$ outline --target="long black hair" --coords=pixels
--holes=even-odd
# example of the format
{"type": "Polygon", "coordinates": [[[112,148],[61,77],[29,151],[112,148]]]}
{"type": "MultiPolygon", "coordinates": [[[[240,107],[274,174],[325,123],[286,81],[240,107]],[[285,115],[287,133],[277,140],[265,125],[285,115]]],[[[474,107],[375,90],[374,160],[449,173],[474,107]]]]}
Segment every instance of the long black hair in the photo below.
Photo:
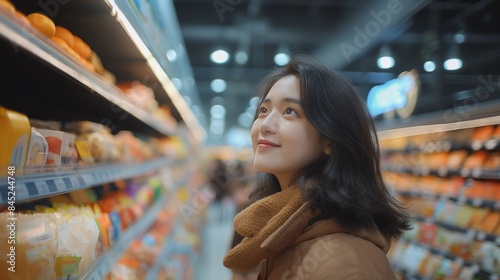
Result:
{"type": "MultiPolygon", "coordinates": [[[[291,59],[285,67],[276,70],[264,79],[260,88],[260,103],[264,99],[274,84],[283,77],[294,75],[300,80],[300,100],[305,116],[313,127],[332,142],[331,153],[305,165],[295,176],[291,183],[297,185],[303,193],[304,199],[313,201],[313,207],[321,209],[321,215],[316,219],[336,219],[348,230],[353,231],[377,228],[386,237],[398,237],[406,230],[410,228],[410,222],[405,210],[389,192],[383,180],[380,169],[378,140],[373,120],[369,114],[364,101],[351,83],[338,73],[307,56],[300,55],[291,59]]],[[[258,173],[256,189],[250,194],[254,200],[259,199],[280,191],[281,187],[276,177],[272,174],[258,173]]]]}

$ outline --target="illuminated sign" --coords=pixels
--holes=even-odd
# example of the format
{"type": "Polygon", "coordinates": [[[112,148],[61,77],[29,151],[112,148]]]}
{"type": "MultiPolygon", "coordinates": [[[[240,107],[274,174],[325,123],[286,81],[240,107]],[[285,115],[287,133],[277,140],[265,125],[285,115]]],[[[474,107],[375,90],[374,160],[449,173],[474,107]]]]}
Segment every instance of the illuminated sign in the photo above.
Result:
{"type": "Polygon", "coordinates": [[[414,68],[413,70],[404,72],[399,75],[397,79],[393,79],[382,85],[376,86],[371,89],[368,95],[367,104],[369,111],[372,116],[376,116],[391,112],[396,112],[401,118],[405,118],[411,115],[415,107],[420,86],[417,72],[414,68]]]}

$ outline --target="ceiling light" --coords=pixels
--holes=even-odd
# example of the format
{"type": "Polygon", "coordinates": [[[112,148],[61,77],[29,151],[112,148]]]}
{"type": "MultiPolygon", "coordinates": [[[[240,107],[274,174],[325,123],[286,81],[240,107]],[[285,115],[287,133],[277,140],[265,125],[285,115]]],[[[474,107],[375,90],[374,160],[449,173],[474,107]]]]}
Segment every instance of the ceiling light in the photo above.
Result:
{"type": "Polygon", "coordinates": [[[245,128],[250,128],[253,122],[253,115],[247,112],[246,112],[239,115],[238,120],[239,125],[245,128]]]}
{"type": "Polygon", "coordinates": [[[451,59],[447,59],[444,63],[444,69],[450,71],[458,70],[458,69],[462,68],[463,64],[462,60],[459,58],[449,58],[451,59]]]}
{"type": "Polygon", "coordinates": [[[215,105],[211,107],[210,112],[212,118],[220,119],[225,117],[226,113],[226,109],[221,105],[215,105]]]}
{"type": "Polygon", "coordinates": [[[229,54],[227,51],[219,49],[219,50],[214,51],[210,56],[211,61],[215,63],[220,64],[226,63],[229,59],[229,54]]]}
{"type": "Polygon", "coordinates": [[[274,61],[276,65],[283,66],[287,64],[289,62],[290,58],[288,54],[284,53],[277,53],[274,57],[274,61]]]}
{"type": "Polygon", "coordinates": [[[167,59],[171,62],[172,62],[176,61],[177,57],[177,52],[175,50],[171,49],[169,49],[166,53],[167,59]]]}
{"type": "Polygon", "coordinates": [[[255,110],[257,108],[259,100],[259,97],[252,97],[249,102],[250,107],[251,107],[255,110]]]}
{"type": "Polygon", "coordinates": [[[225,102],[224,98],[220,97],[221,96],[217,96],[211,99],[211,103],[209,103],[213,106],[214,105],[223,105],[224,107],[225,103],[225,102]]]}
{"type": "Polygon", "coordinates": [[[428,72],[433,72],[436,68],[436,66],[434,62],[432,61],[426,61],[423,66],[425,71],[428,72]]]}
{"type": "Polygon", "coordinates": [[[210,125],[210,130],[213,134],[218,135],[222,135],[224,132],[224,128],[225,124],[223,119],[212,119],[210,125]]]}
{"type": "Polygon", "coordinates": [[[235,61],[240,65],[244,65],[248,61],[248,57],[247,53],[243,51],[239,51],[235,56],[235,61]]]}
{"type": "Polygon", "coordinates": [[[395,64],[395,61],[388,46],[384,45],[381,49],[379,54],[379,58],[377,60],[377,66],[381,69],[388,69],[392,68],[395,64]]]}
{"type": "Polygon", "coordinates": [[[453,45],[451,48],[443,65],[445,70],[452,71],[462,68],[463,64],[462,60],[459,58],[458,45],[453,45]]]}
{"type": "Polygon", "coordinates": [[[227,84],[225,80],[221,79],[215,79],[211,81],[210,86],[212,90],[213,91],[217,93],[221,93],[225,91],[227,87],[227,84]]]}
{"type": "Polygon", "coordinates": [[[455,43],[460,44],[464,42],[465,42],[465,34],[464,34],[460,32],[459,32],[455,34],[454,34],[453,38],[455,43]]]}

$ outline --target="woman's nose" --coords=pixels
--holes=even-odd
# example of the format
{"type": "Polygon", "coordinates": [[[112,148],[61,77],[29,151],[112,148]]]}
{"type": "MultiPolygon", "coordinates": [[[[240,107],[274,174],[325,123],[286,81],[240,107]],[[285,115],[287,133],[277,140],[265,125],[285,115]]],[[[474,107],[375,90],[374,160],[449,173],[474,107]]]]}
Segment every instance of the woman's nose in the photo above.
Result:
{"type": "Polygon", "coordinates": [[[277,124],[278,120],[274,113],[271,113],[264,119],[260,127],[260,131],[262,134],[266,134],[269,133],[273,134],[276,132],[277,124]]]}

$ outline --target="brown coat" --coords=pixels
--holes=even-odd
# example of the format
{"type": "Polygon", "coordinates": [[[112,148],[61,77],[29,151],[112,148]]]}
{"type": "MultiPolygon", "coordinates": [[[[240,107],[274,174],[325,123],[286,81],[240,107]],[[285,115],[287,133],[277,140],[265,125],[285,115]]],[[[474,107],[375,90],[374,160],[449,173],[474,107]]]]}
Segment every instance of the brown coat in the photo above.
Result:
{"type": "Polygon", "coordinates": [[[261,248],[278,252],[275,256],[263,262],[261,271],[258,280],[280,280],[291,279],[298,280],[302,279],[321,280],[397,280],[390,268],[386,254],[390,246],[390,241],[383,236],[377,231],[364,231],[354,234],[347,232],[333,220],[323,220],[308,226],[308,221],[315,215],[310,211],[310,206],[307,202],[301,207],[280,227],[262,243],[261,248]]]}

